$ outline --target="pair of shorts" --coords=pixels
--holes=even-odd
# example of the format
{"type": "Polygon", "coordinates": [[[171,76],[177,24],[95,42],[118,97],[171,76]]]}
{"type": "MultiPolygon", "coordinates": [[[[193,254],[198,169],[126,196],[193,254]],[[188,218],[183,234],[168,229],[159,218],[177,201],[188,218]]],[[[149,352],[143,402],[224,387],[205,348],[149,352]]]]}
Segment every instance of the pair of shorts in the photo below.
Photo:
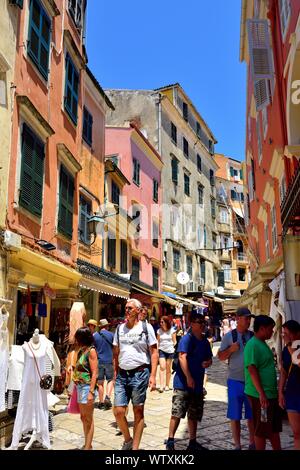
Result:
{"type": "Polygon", "coordinates": [[[287,412],[296,413],[300,413],[300,396],[298,395],[291,395],[287,393],[285,395],[286,410],[287,412]]]}
{"type": "Polygon", "coordinates": [[[185,417],[187,413],[188,419],[195,421],[201,421],[203,416],[204,400],[203,393],[196,393],[188,391],[175,389],[173,394],[172,401],[172,409],[171,414],[175,417],[181,419],[185,417]]]}
{"type": "Polygon", "coordinates": [[[159,349],[159,358],[163,358],[167,360],[170,359],[172,360],[174,357],[174,353],[168,353],[163,351],[159,349]]]}
{"type": "Polygon", "coordinates": [[[114,375],[113,364],[107,363],[98,363],[98,382],[102,382],[105,380],[107,380],[109,382],[113,380],[114,375]]]}
{"type": "Polygon", "coordinates": [[[245,383],[241,381],[230,379],[227,380],[228,394],[228,401],[227,418],[231,420],[237,420],[239,421],[243,419],[243,407],[244,409],[244,419],[252,419],[252,411],[251,406],[247,397],[244,391],[245,387],[245,383]]]}
{"type": "MultiPolygon", "coordinates": [[[[87,404],[88,402],[88,396],[90,389],[90,384],[76,384],[77,394],[77,402],[80,404],[87,404]]],[[[94,400],[95,398],[95,391],[94,393],[94,400]]]]}
{"type": "Polygon", "coordinates": [[[129,373],[119,372],[116,379],[114,393],[114,406],[128,406],[131,399],[131,401],[133,406],[139,406],[144,405],[146,399],[146,395],[149,382],[150,371],[149,368],[146,368],[141,371],[132,372],[128,371],[129,373]]]}
{"type": "Polygon", "coordinates": [[[255,436],[267,439],[271,439],[272,434],[276,434],[282,432],[282,411],[278,403],[278,399],[268,399],[269,405],[267,409],[267,422],[261,422],[261,406],[259,398],[254,397],[247,395],[251,405],[253,415],[254,431],[255,436]]]}

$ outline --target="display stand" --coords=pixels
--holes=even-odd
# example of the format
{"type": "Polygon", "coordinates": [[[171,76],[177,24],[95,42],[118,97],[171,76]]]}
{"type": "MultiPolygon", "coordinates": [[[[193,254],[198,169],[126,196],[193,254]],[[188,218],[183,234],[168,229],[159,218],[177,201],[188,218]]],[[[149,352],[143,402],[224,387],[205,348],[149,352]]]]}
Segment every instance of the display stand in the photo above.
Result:
{"type": "MultiPolygon", "coordinates": [[[[34,442],[38,442],[44,446],[42,439],[39,436],[36,431],[37,430],[33,430],[30,440],[26,446],[25,446],[24,450],[30,450],[34,442]]],[[[49,450],[51,450],[51,446],[47,446],[45,447],[49,450]]]]}

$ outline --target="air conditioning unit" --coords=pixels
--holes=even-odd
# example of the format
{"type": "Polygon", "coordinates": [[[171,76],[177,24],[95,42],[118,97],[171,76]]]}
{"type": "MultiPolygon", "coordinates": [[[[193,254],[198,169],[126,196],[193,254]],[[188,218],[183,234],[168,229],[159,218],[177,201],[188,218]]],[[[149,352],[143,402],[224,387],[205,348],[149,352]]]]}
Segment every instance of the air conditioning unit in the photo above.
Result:
{"type": "Polygon", "coordinates": [[[197,287],[196,282],[192,281],[188,283],[188,291],[190,292],[194,292],[198,291],[197,287]]]}
{"type": "Polygon", "coordinates": [[[240,177],[237,175],[234,176],[234,181],[238,182],[239,180],[240,182],[240,177]]]}
{"type": "Polygon", "coordinates": [[[218,288],[217,286],[216,293],[221,295],[224,294],[224,287],[220,286],[218,288]]]}
{"type": "Polygon", "coordinates": [[[7,248],[12,251],[20,251],[21,247],[21,236],[13,232],[6,230],[4,233],[4,244],[6,247],[7,248]]]}

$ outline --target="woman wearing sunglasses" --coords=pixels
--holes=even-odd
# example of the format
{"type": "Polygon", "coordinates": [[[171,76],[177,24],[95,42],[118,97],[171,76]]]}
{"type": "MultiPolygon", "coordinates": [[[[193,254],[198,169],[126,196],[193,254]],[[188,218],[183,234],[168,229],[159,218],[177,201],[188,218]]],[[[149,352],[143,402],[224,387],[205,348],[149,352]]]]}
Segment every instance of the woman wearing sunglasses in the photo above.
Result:
{"type": "Polygon", "coordinates": [[[157,332],[158,347],[159,353],[160,377],[160,385],[159,392],[168,391],[170,390],[171,368],[174,355],[176,340],[176,334],[172,328],[172,324],[168,316],[162,316],[160,322],[160,327],[157,332]]]}

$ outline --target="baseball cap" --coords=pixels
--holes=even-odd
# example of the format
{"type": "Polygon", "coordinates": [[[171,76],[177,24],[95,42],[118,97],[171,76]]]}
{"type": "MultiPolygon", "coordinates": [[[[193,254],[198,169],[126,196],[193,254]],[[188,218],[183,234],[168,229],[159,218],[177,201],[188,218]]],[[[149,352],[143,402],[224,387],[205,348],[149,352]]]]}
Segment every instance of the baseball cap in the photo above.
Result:
{"type": "Polygon", "coordinates": [[[97,328],[98,324],[97,321],[93,319],[90,319],[88,322],[88,326],[90,324],[96,326],[97,328]]]}
{"type": "Polygon", "coordinates": [[[236,314],[237,316],[250,317],[254,318],[255,316],[256,315],[252,315],[249,309],[245,307],[241,307],[237,309],[236,314]]]}

